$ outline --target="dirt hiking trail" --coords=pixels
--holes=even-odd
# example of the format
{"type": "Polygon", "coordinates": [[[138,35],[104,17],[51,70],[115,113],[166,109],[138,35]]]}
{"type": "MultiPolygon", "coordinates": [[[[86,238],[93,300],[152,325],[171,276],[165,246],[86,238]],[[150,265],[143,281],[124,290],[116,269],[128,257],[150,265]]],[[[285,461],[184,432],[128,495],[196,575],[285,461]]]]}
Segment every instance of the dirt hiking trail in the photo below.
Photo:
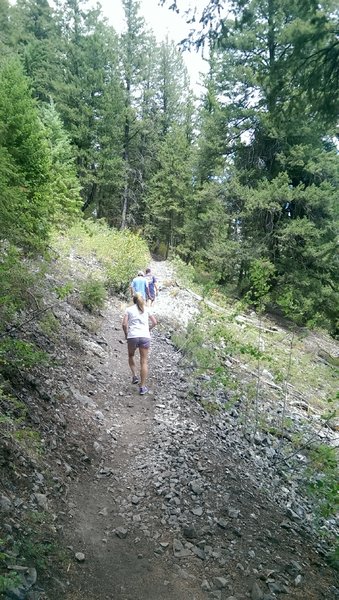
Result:
{"type": "Polygon", "coordinates": [[[283,510],[270,496],[246,446],[237,438],[232,419],[221,424],[203,409],[190,392],[190,373],[183,368],[181,355],[172,344],[161,316],[169,302],[174,303],[168,291],[162,289],[154,313],[158,310],[159,326],[153,335],[149,366],[149,395],[138,396],[138,386],[132,385],[121,324],[125,304],[112,298],[101,318],[101,329],[88,344],[88,354],[75,353],[65,374],[73,397],[77,398],[77,409],[65,401],[67,426],[76,436],[84,467],[75,474],[69,465],[70,477],[60,509],[61,535],[68,552],[65,572],[51,577],[47,592],[51,600],[260,600],[334,600],[338,598],[336,575],[316,549],[314,541],[305,523],[293,518],[292,511],[283,510]]]}

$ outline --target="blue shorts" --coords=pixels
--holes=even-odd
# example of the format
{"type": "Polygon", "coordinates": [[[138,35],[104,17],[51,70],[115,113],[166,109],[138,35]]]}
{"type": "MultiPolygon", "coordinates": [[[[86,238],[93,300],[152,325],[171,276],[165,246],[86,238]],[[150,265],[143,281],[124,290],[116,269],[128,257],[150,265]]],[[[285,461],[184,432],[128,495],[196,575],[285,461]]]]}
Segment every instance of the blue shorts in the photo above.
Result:
{"type": "Polygon", "coordinates": [[[151,342],[150,338],[142,337],[137,337],[133,338],[128,338],[127,340],[128,348],[129,352],[134,352],[138,348],[142,348],[146,349],[150,348],[150,344],[151,342]]]}

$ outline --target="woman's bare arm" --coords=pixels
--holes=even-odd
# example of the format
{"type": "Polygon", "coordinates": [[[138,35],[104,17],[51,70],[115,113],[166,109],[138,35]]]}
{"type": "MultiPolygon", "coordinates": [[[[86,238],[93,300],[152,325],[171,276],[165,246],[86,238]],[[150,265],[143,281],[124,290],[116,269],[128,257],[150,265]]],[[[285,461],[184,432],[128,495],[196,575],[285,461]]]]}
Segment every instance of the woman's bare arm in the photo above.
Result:
{"type": "Polygon", "coordinates": [[[153,316],[155,315],[149,315],[150,325],[150,330],[152,329],[157,325],[157,321],[155,317],[153,316]]]}
{"type": "Polygon", "coordinates": [[[124,332],[125,336],[126,340],[127,339],[128,327],[128,314],[124,315],[122,322],[122,328],[124,332]]]}

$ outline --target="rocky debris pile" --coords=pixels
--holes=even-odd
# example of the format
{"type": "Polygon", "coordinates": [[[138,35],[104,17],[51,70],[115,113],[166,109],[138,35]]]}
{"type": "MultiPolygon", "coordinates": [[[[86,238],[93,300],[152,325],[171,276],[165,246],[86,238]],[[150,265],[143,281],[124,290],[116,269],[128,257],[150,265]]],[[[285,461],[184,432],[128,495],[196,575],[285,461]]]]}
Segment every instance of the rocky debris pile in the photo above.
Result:
{"type": "Polygon", "coordinates": [[[189,398],[190,383],[178,365],[179,357],[174,348],[168,346],[168,340],[159,336],[153,354],[155,376],[154,411],[151,444],[137,448],[133,463],[130,467],[133,477],[124,473],[117,474],[117,480],[132,479],[134,483],[127,496],[115,497],[116,509],[113,516],[124,524],[113,531],[121,538],[140,536],[153,540],[155,556],[174,562],[177,577],[198,584],[208,598],[246,598],[272,600],[285,593],[290,598],[300,598],[308,590],[313,590],[314,598],[338,598],[339,590],[330,584],[325,592],[318,587],[317,574],[312,563],[322,564],[322,558],[316,553],[304,554],[304,539],[310,540],[312,535],[310,525],[311,507],[297,498],[296,487],[285,481],[285,485],[271,461],[274,456],[266,450],[271,447],[267,440],[258,436],[254,445],[247,442],[239,431],[236,417],[228,416],[221,422],[207,413],[197,402],[189,398]]]}
{"type": "MultiPolygon", "coordinates": [[[[307,468],[308,462],[302,447],[308,447],[310,443],[326,444],[335,447],[339,444],[336,428],[336,420],[332,419],[325,421],[317,411],[313,410],[296,396],[286,407],[279,386],[273,383],[273,376],[265,368],[261,374],[260,407],[258,411],[264,415],[265,427],[253,427],[258,418],[257,409],[246,395],[220,384],[214,388],[210,385],[211,377],[208,373],[196,375],[194,365],[186,362],[179,354],[178,373],[185,373],[188,393],[206,409],[207,417],[214,423],[215,435],[222,440],[224,445],[235,451],[239,461],[254,465],[260,485],[280,505],[289,509],[296,520],[301,520],[315,534],[321,530],[322,534],[318,541],[318,549],[326,553],[331,545],[335,544],[339,534],[339,516],[320,517],[304,491],[312,478],[316,481],[321,479],[321,474],[311,476],[307,468]],[[284,415],[284,423],[282,426],[282,415],[284,415]]],[[[174,313],[182,316],[181,326],[186,325],[199,311],[199,303],[196,294],[180,288],[175,295],[181,308],[174,313]]],[[[173,318],[170,297],[172,288],[170,286],[167,296],[160,294],[154,310],[161,316],[166,313],[166,307],[173,318]]],[[[238,369],[237,361],[231,355],[227,362],[231,381],[244,380],[247,374],[238,369]]],[[[172,281],[170,266],[165,263],[155,263],[154,268],[165,280],[172,281]]],[[[311,338],[318,345],[326,344],[334,354],[334,343],[330,347],[327,339],[323,340],[315,333],[311,338]]],[[[164,337],[167,344],[171,344],[171,332],[175,331],[175,326],[169,328],[164,337]]],[[[308,337],[307,344],[312,344],[308,337]]]]}
{"type": "Polygon", "coordinates": [[[166,324],[175,329],[183,329],[187,326],[191,319],[199,314],[199,300],[187,290],[179,286],[174,276],[172,267],[166,262],[158,262],[152,261],[151,265],[152,273],[157,277],[160,291],[153,308],[162,325],[166,324]]]}

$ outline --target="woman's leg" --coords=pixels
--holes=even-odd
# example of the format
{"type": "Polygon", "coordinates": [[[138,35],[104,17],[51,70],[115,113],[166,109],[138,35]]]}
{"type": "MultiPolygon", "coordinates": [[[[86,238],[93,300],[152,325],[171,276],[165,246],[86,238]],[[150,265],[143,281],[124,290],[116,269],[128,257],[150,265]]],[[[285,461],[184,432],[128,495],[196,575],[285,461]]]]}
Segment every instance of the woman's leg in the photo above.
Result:
{"type": "Polygon", "coordinates": [[[149,348],[147,348],[139,347],[140,357],[140,387],[145,387],[148,373],[148,356],[149,348]]]}
{"type": "Polygon", "coordinates": [[[134,358],[135,354],[136,347],[134,343],[132,341],[128,341],[128,359],[130,370],[131,368],[132,376],[135,377],[136,375],[136,367],[134,358]]]}

